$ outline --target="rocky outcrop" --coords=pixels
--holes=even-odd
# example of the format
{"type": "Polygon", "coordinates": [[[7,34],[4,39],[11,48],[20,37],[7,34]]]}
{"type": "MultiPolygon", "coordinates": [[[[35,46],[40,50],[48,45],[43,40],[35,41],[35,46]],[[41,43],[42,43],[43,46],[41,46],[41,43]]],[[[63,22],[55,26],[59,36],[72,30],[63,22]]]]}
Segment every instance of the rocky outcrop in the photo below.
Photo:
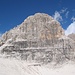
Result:
{"type": "Polygon", "coordinates": [[[32,16],[30,16],[26,19],[25,19],[23,23],[18,26],[14,28],[2,35],[3,40],[6,41],[7,41],[7,40],[12,38],[14,40],[21,39],[30,41],[28,40],[36,40],[38,42],[39,41],[43,42],[48,41],[52,39],[56,39],[62,36],[63,34],[64,36],[64,31],[62,27],[61,27],[59,22],[55,21],[52,17],[46,14],[42,13],[38,13],[32,16]]]}
{"type": "Polygon", "coordinates": [[[25,60],[29,61],[42,62],[48,63],[52,61],[54,61],[58,63],[62,61],[62,62],[66,60],[74,60],[75,56],[75,49],[74,47],[75,45],[72,39],[71,39],[66,36],[65,37],[64,31],[60,24],[60,23],[55,20],[50,16],[46,14],[42,13],[37,13],[37,14],[30,16],[26,19],[25,19],[23,23],[18,26],[14,28],[2,35],[2,40],[4,43],[0,48],[1,53],[8,55],[11,57],[16,57],[14,58],[21,57],[19,58],[25,60]]]}

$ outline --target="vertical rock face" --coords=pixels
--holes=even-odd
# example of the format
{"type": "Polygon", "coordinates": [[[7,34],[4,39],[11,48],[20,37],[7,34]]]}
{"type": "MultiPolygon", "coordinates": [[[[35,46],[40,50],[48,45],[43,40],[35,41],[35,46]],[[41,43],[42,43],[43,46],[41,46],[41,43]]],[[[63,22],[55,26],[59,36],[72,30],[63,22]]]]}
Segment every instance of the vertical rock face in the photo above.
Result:
{"type": "Polygon", "coordinates": [[[4,41],[8,41],[7,40],[12,38],[14,40],[20,40],[18,39],[23,40],[34,41],[35,43],[35,41],[39,43],[40,42],[41,43],[45,43],[46,45],[47,41],[51,41],[53,39],[57,39],[61,37],[63,34],[64,36],[64,31],[62,27],[61,27],[59,22],[55,21],[52,17],[46,14],[42,13],[38,13],[32,16],[29,16],[28,18],[24,20],[24,22],[20,25],[5,33],[5,35],[4,33],[2,37],[4,41]]]}
{"type": "Polygon", "coordinates": [[[73,41],[64,35],[64,31],[60,24],[60,23],[55,20],[50,16],[46,14],[42,13],[37,13],[37,14],[30,16],[26,19],[25,19],[23,23],[18,26],[14,28],[2,35],[2,39],[4,39],[0,41],[3,42],[1,41],[5,42],[1,44],[2,46],[0,48],[1,52],[14,57],[18,57],[18,55],[21,59],[29,61],[31,60],[31,61],[33,60],[39,62],[44,62],[48,63],[49,62],[54,61],[58,62],[63,61],[66,59],[70,60],[71,59],[75,58],[74,52],[75,54],[73,41]]]}

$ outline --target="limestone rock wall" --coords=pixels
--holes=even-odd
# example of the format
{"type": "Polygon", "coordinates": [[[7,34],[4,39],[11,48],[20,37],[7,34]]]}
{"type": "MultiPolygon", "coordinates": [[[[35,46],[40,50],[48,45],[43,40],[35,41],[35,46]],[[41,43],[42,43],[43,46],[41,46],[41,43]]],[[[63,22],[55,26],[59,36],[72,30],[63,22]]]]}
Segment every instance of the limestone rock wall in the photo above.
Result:
{"type": "Polygon", "coordinates": [[[35,42],[36,39],[36,43],[40,45],[41,42],[41,45],[47,46],[45,45],[51,45],[47,42],[53,41],[51,42],[55,42],[53,40],[60,38],[63,34],[64,36],[64,31],[60,24],[60,23],[55,20],[50,16],[46,14],[42,13],[37,13],[37,14],[30,16],[26,19],[25,19],[23,23],[18,26],[14,28],[2,35],[2,37],[5,43],[6,40],[7,42],[7,40],[12,38],[13,40],[14,41],[18,39],[21,39],[29,41],[29,40],[33,42],[35,42]]]}
{"type": "Polygon", "coordinates": [[[18,26],[14,28],[2,35],[2,39],[4,40],[1,40],[2,44],[1,43],[0,51],[1,53],[7,55],[4,57],[13,57],[18,58],[22,60],[31,61],[47,63],[54,61],[57,63],[62,62],[66,60],[75,60],[75,42],[70,38],[66,36],[65,37],[64,31],[60,24],[60,23],[55,20],[50,16],[46,14],[42,13],[37,13],[37,14],[30,16],[26,19],[25,19],[23,23],[18,26]]]}

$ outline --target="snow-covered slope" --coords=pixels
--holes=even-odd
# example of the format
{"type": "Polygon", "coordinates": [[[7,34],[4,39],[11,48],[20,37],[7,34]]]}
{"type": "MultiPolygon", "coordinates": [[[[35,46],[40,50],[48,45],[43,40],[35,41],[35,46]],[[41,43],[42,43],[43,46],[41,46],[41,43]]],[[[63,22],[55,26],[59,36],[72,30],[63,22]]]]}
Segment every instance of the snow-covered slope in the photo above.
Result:
{"type": "Polygon", "coordinates": [[[24,61],[17,60],[13,59],[10,59],[0,58],[0,75],[75,75],[75,64],[73,63],[74,64],[68,63],[70,64],[64,64],[62,67],[58,68],[53,68],[55,67],[51,68],[50,69],[50,65],[49,67],[45,66],[32,66],[31,64],[27,63],[24,61]]]}

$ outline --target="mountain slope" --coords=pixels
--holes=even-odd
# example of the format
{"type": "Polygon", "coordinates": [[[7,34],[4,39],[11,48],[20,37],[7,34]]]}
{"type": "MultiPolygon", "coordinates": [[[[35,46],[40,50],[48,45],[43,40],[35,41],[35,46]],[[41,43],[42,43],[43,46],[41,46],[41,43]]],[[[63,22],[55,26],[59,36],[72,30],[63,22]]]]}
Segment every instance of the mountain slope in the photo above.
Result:
{"type": "Polygon", "coordinates": [[[75,34],[73,33],[71,34],[69,34],[68,37],[69,37],[73,40],[75,41],[75,34]]]}
{"type": "Polygon", "coordinates": [[[74,61],[75,57],[75,45],[72,39],[68,37],[64,34],[64,31],[59,22],[55,20],[50,16],[46,14],[42,13],[36,13],[35,15],[31,16],[30,16],[26,19],[25,19],[23,23],[7,32],[2,35],[2,37],[0,49],[0,53],[2,54],[6,54],[6,57],[10,57],[17,58],[22,60],[31,61],[29,62],[43,63],[47,64],[53,62],[53,61],[57,63],[62,63],[68,60],[70,60],[74,61]]]}
{"type": "Polygon", "coordinates": [[[59,68],[53,68],[55,67],[51,68],[50,66],[46,67],[48,66],[33,66],[33,65],[29,63],[29,64],[24,61],[17,60],[13,59],[8,59],[0,58],[0,75],[75,75],[75,64],[71,63],[65,64],[61,67],[59,68]]]}

